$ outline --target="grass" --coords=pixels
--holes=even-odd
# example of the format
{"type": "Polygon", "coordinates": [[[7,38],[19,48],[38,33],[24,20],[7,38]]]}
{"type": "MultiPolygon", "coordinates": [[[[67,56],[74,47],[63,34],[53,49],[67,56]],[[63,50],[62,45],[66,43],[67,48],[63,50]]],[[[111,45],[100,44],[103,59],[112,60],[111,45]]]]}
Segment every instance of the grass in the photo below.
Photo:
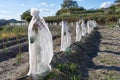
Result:
{"type": "Polygon", "coordinates": [[[107,65],[119,64],[115,61],[110,59],[112,58],[108,56],[106,57],[99,57],[96,59],[100,61],[100,63],[109,64],[107,65]]]}
{"type": "Polygon", "coordinates": [[[111,23],[107,23],[106,26],[109,28],[114,28],[116,25],[116,23],[112,22],[111,23]]]}
{"type": "Polygon", "coordinates": [[[54,72],[50,72],[45,78],[45,80],[48,80],[53,78],[58,75],[54,72]]]}
{"type": "Polygon", "coordinates": [[[74,76],[71,77],[70,80],[81,80],[79,77],[74,75],[74,76]]]}
{"type": "Polygon", "coordinates": [[[73,63],[72,62],[69,66],[69,68],[70,72],[74,73],[77,67],[77,65],[73,63]]]}
{"type": "Polygon", "coordinates": [[[6,53],[7,52],[7,48],[4,48],[3,51],[3,53],[6,53]]]}
{"type": "Polygon", "coordinates": [[[68,78],[69,77],[70,79],[69,80],[80,80],[81,73],[78,73],[77,69],[78,70],[78,65],[74,63],[64,63],[64,64],[59,64],[56,67],[60,71],[67,75],[68,78]],[[78,74],[80,74],[78,75],[78,74]],[[78,74],[77,73],[78,73],[78,74]]]}
{"type": "Polygon", "coordinates": [[[11,32],[2,32],[1,34],[1,38],[7,39],[6,38],[16,37],[17,35],[15,33],[11,32]]]}
{"type": "Polygon", "coordinates": [[[19,26],[12,27],[8,26],[2,26],[2,29],[0,31],[0,38],[6,38],[4,39],[14,37],[23,36],[27,35],[27,27],[19,26]]]}
{"type": "Polygon", "coordinates": [[[16,64],[19,65],[21,61],[21,53],[18,53],[16,57],[16,64]]]}
{"type": "Polygon", "coordinates": [[[106,76],[106,79],[104,80],[116,80],[114,77],[110,76],[106,76]]]}

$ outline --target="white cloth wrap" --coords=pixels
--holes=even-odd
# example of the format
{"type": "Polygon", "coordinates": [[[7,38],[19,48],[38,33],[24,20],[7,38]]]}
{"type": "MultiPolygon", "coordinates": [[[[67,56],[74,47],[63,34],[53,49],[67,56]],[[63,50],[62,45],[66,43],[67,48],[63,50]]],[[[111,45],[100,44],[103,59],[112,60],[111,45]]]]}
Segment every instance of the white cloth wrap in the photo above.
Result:
{"type": "MultiPolygon", "coordinates": [[[[31,16],[33,16],[28,28],[28,32],[29,46],[29,64],[30,68],[29,66],[29,71],[27,75],[35,75],[33,76],[37,75],[43,77],[47,75],[51,70],[50,62],[51,62],[53,55],[53,44],[51,32],[50,32],[48,27],[45,22],[44,19],[39,17],[37,12],[36,13],[31,16]],[[38,25],[38,29],[37,33],[32,29],[34,24],[37,24],[38,25]],[[31,36],[34,40],[34,42],[32,43],[30,42],[30,38],[31,36]]],[[[38,10],[34,10],[36,11],[38,10]]]]}

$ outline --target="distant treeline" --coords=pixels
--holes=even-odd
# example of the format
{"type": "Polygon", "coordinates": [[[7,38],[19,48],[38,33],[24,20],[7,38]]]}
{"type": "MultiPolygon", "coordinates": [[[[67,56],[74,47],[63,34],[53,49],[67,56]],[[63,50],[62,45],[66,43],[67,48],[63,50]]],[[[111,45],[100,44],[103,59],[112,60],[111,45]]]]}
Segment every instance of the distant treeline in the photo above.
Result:
{"type": "Polygon", "coordinates": [[[51,16],[45,17],[46,22],[61,22],[59,21],[64,20],[73,21],[71,22],[76,21],[80,19],[89,20],[93,19],[95,20],[100,24],[112,23],[117,22],[120,17],[120,4],[116,5],[112,5],[112,6],[108,8],[96,9],[86,10],[82,8],[76,8],[64,9],[58,10],[58,13],[57,11],[56,16],[51,16]]]}
{"type": "MultiPolygon", "coordinates": [[[[58,23],[62,21],[62,20],[66,20],[72,22],[79,21],[77,20],[84,19],[85,21],[90,20],[95,20],[98,22],[96,23],[102,24],[117,23],[118,21],[119,18],[120,20],[120,4],[115,5],[117,4],[110,6],[109,8],[93,9],[87,10],[82,7],[71,7],[70,5],[70,9],[68,6],[68,8],[64,7],[66,8],[61,8],[61,9],[57,11],[55,16],[52,16],[44,17],[46,22],[51,23],[57,22],[58,23]]],[[[30,13],[30,9],[26,11],[21,15],[21,19],[24,20],[25,20],[29,23],[32,17],[31,17],[30,13]]]]}
{"type": "Polygon", "coordinates": [[[45,17],[46,22],[50,23],[55,22],[59,22],[63,20],[66,20],[70,22],[74,22],[80,20],[80,19],[84,19],[85,21],[90,20],[95,20],[100,24],[104,24],[112,22],[115,22],[116,23],[120,17],[120,15],[118,14],[100,14],[94,13],[94,15],[92,14],[81,14],[77,15],[73,14],[74,15],[68,15],[60,16],[62,15],[58,16],[55,16],[45,17]]]}

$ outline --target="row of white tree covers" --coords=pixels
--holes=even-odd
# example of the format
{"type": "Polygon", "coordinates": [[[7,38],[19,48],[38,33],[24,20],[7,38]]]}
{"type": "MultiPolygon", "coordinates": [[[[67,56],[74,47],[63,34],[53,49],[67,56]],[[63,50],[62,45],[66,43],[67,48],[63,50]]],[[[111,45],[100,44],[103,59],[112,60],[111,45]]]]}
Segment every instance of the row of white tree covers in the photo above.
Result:
{"type": "MultiPolygon", "coordinates": [[[[53,43],[52,36],[47,24],[46,23],[42,17],[39,17],[39,11],[36,9],[31,9],[32,20],[31,21],[28,28],[28,32],[29,48],[29,71],[27,75],[29,76],[33,75],[32,76],[37,79],[34,80],[39,80],[36,78],[40,77],[42,78],[46,76],[51,70],[51,66],[50,64],[53,57],[53,43]]],[[[84,21],[85,20],[79,21],[80,22],[76,22],[76,41],[80,41],[81,37],[82,36],[86,36],[87,32],[89,35],[95,26],[96,28],[96,22],[91,20],[86,22],[88,23],[86,25],[84,21]]],[[[70,26],[69,26],[67,21],[62,21],[61,24],[62,22],[61,37],[61,47],[60,51],[65,51],[71,44],[71,37],[70,26]]]]}
{"type": "MultiPolygon", "coordinates": [[[[86,36],[86,34],[90,34],[97,25],[96,21],[92,20],[87,21],[87,22],[86,24],[84,20],[79,20],[81,21],[77,21],[76,24],[76,38],[75,42],[80,41],[82,37],[82,36],[86,36]]],[[[61,32],[61,47],[60,51],[66,51],[66,50],[71,44],[71,35],[69,27],[70,29],[70,26],[69,26],[67,21],[62,21],[62,25],[61,29],[62,27],[61,32]]]]}

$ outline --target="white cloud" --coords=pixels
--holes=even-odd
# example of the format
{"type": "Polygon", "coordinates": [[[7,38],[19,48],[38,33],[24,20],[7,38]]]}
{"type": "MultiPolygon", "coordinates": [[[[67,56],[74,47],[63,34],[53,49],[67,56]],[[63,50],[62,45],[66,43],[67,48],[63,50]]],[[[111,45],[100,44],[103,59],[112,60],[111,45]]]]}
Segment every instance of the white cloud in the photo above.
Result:
{"type": "Polygon", "coordinates": [[[46,13],[51,11],[45,8],[41,8],[40,11],[42,13],[46,13]]]}
{"type": "Polygon", "coordinates": [[[103,2],[100,6],[100,8],[107,8],[111,6],[112,4],[112,2],[108,1],[110,2],[103,2]]]}
{"type": "Polygon", "coordinates": [[[51,12],[47,9],[43,9],[43,12],[51,12]]]}
{"type": "Polygon", "coordinates": [[[45,2],[43,2],[41,3],[39,4],[46,7],[48,6],[45,2]]]}
{"type": "Polygon", "coordinates": [[[0,10],[0,14],[4,14],[9,12],[3,10],[1,12],[0,10]]]}
{"type": "Polygon", "coordinates": [[[0,13],[0,18],[3,19],[8,19],[6,20],[10,19],[14,19],[12,18],[19,20],[20,20],[20,14],[21,16],[20,12],[15,12],[17,13],[14,12],[5,10],[1,10],[0,13]]]}
{"type": "Polygon", "coordinates": [[[44,17],[48,16],[52,16],[55,15],[55,10],[50,10],[46,8],[41,8],[40,11],[40,16],[44,16],[44,17]]]}
{"type": "Polygon", "coordinates": [[[78,0],[81,1],[83,0],[78,0]]]}

